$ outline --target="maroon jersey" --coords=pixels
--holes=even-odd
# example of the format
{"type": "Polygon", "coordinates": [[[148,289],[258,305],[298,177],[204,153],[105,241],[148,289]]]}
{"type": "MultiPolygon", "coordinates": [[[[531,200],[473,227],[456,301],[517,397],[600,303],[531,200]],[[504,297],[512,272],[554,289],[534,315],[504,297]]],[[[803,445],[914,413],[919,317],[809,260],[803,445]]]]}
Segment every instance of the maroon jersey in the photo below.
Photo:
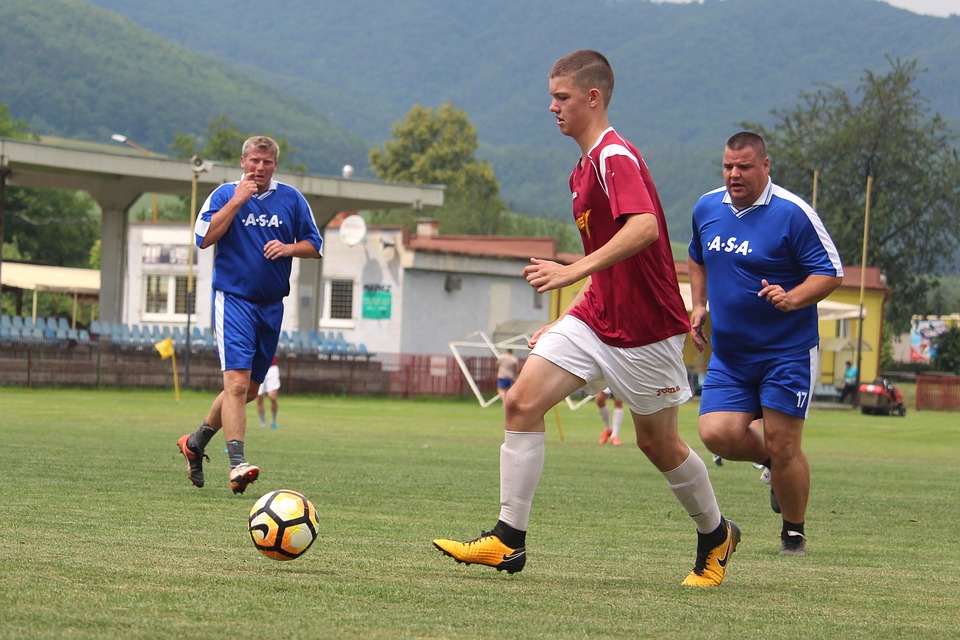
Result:
{"type": "Polygon", "coordinates": [[[664,214],[652,177],[636,148],[610,128],[573,171],[570,178],[574,217],[587,255],[606,244],[622,227],[621,216],[632,214],[655,215],[659,230],[658,240],[629,258],[593,274],[592,283],[584,299],[571,313],[589,325],[603,342],[614,347],[638,347],[690,332],[689,320],[680,293],[664,214]]]}

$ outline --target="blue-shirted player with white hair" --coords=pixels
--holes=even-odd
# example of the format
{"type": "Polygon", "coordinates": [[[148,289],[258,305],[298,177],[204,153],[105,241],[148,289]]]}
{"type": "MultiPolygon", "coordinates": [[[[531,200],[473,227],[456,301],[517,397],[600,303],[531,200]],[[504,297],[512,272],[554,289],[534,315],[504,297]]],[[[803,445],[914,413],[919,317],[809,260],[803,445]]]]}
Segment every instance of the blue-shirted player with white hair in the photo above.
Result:
{"type": "Polygon", "coordinates": [[[725,186],[701,196],[693,211],[693,236],[689,248],[689,269],[693,301],[691,324],[695,344],[702,350],[708,299],[710,307],[712,353],[703,386],[699,422],[700,437],[711,452],[729,460],[745,460],[763,464],[771,471],[771,505],[783,518],[780,555],[806,556],[805,515],[810,488],[809,463],[801,448],[802,429],[810,407],[819,367],[819,340],[816,304],[840,285],[844,271],[837,250],[818,215],[802,199],[770,181],[770,163],[762,137],[750,132],[739,132],[727,141],[722,163],[725,186]]]}
{"type": "Polygon", "coordinates": [[[273,179],[279,156],[278,144],[269,137],[257,136],[244,141],[240,160],[243,176],[239,181],[222,185],[212,192],[201,208],[195,226],[196,243],[201,250],[216,245],[212,288],[214,299],[214,330],[223,372],[223,390],[214,401],[206,418],[195,432],[181,437],[177,444],[187,463],[187,476],[196,487],[204,486],[202,465],[206,446],[217,431],[223,429],[230,463],[229,482],[233,493],[241,493],[259,477],[259,468],[246,462],[244,454],[247,403],[255,399],[276,352],[283,318],[283,300],[289,293],[292,258],[321,258],[322,240],[307,200],[296,188],[273,179]]]}

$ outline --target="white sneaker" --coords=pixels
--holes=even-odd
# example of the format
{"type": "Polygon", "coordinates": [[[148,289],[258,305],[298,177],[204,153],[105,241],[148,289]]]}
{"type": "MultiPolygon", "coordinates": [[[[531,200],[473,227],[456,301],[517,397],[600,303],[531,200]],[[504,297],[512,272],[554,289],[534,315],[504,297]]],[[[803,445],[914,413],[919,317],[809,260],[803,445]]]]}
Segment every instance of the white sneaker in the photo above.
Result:
{"type": "Polygon", "coordinates": [[[760,479],[764,484],[769,485],[771,484],[771,472],[769,468],[763,467],[763,470],[760,476],[760,479]]]}

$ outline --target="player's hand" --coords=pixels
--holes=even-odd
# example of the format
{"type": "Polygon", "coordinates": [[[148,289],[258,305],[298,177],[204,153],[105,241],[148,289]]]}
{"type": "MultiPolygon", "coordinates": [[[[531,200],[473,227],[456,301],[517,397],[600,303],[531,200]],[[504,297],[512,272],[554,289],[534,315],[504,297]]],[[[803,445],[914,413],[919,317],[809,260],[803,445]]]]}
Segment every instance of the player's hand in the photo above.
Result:
{"type": "Polygon", "coordinates": [[[698,352],[703,352],[705,346],[707,342],[704,332],[704,328],[706,313],[704,309],[695,308],[691,314],[691,337],[698,352]]]}
{"type": "Polygon", "coordinates": [[[236,186],[235,192],[233,197],[241,204],[245,204],[248,200],[258,192],[258,187],[254,179],[254,173],[246,173],[236,186]]]}
{"type": "Polygon", "coordinates": [[[535,258],[531,258],[531,264],[523,268],[523,276],[538,292],[542,293],[564,287],[576,281],[567,274],[568,270],[566,266],[552,261],[535,258]]]}
{"type": "Polygon", "coordinates": [[[536,345],[539,338],[541,336],[558,322],[556,321],[544,326],[537,330],[529,340],[527,344],[528,348],[533,349],[536,345]]]}
{"type": "Polygon", "coordinates": [[[264,257],[270,260],[275,260],[279,258],[292,257],[293,253],[292,246],[283,243],[278,240],[274,239],[266,243],[263,248],[263,253],[264,257]]]}
{"type": "Polygon", "coordinates": [[[779,285],[772,285],[765,279],[761,279],[762,288],[757,295],[764,298],[777,309],[782,312],[787,312],[795,310],[796,308],[788,292],[779,285]]]}

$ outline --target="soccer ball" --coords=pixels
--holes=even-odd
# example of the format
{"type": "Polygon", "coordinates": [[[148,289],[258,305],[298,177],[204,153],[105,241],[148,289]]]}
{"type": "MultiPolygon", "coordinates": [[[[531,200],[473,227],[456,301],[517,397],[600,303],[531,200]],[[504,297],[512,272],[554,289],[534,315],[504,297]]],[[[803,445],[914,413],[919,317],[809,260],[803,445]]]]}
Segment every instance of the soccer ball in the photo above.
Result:
{"type": "Polygon", "coordinates": [[[255,546],[262,554],[274,559],[284,561],[296,559],[305,553],[316,539],[318,528],[317,514],[313,504],[303,495],[291,490],[281,489],[263,495],[250,510],[248,530],[255,546]]]}

